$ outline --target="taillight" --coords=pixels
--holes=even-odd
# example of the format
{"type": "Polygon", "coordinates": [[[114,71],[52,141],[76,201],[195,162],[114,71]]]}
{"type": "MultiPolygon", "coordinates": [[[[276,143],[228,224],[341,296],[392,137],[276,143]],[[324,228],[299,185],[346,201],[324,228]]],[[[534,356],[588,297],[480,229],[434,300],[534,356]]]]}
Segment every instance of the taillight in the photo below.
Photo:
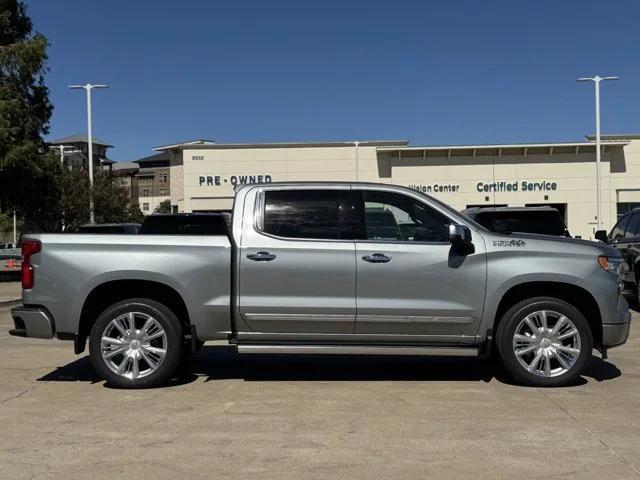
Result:
{"type": "Polygon", "coordinates": [[[30,289],[34,287],[35,274],[33,265],[31,265],[31,255],[35,254],[41,251],[41,245],[40,241],[34,240],[24,240],[22,246],[22,262],[21,271],[22,289],[30,289]]]}

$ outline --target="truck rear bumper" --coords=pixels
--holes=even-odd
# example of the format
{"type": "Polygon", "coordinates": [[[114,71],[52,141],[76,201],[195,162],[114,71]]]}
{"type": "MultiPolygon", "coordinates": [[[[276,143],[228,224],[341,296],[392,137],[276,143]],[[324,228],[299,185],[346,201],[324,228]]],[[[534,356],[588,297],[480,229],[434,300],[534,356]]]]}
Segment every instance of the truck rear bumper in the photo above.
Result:
{"type": "Polygon", "coordinates": [[[11,313],[15,328],[9,331],[10,335],[23,337],[51,339],[54,335],[54,321],[50,314],[43,307],[26,307],[21,305],[16,307],[12,308],[11,313]]]}
{"type": "Polygon", "coordinates": [[[629,334],[631,315],[628,308],[628,304],[624,297],[620,296],[618,302],[616,316],[616,323],[607,323],[603,324],[602,344],[606,347],[614,347],[622,344],[626,342],[629,334]]]}

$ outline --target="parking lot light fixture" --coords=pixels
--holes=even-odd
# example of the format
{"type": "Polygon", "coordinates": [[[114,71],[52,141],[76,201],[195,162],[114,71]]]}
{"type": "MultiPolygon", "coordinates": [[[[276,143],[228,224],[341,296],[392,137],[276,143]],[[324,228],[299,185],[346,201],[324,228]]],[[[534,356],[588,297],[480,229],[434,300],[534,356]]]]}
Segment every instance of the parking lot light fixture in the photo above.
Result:
{"type": "Polygon", "coordinates": [[[590,81],[594,83],[595,89],[595,112],[596,134],[596,204],[597,226],[596,230],[602,230],[601,199],[601,151],[600,128],[600,82],[608,80],[616,80],[620,77],[612,76],[601,77],[597,75],[594,77],[581,77],[576,80],[580,82],[590,81]]]}
{"type": "MultiPolygon", "coordinates": [[[[91,189],[93,188],[93,156],[92,133],[92,118],[91,95],[91,90],[95,88],[108,88],[108,85],[102,84],[93,84],[87,83],[83,85],[70,85],[69,89],[84,89],[86,93],[87,115],[87,126],[88,148],[88,157],[89,177],[91,189]]],[[[90,196],[90,223],[95,223],[94,207],[93,198],[93,194],[91,191],[90,196]]]]}

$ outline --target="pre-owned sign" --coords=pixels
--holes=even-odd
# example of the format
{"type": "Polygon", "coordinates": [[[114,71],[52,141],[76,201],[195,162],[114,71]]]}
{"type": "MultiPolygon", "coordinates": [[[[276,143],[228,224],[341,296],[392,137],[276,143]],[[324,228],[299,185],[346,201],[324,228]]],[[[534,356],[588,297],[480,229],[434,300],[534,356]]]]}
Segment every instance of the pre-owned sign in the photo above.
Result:
{"type": "Polygon", "coordinates": [[[233,175],[226,177],[215,175],[203,175],[199,177],[199,186],[220,186],[226,184],[230,184],[234,186],[246,184],[267,183],[271,183],[273,178],[269,175],[233,175]]]}

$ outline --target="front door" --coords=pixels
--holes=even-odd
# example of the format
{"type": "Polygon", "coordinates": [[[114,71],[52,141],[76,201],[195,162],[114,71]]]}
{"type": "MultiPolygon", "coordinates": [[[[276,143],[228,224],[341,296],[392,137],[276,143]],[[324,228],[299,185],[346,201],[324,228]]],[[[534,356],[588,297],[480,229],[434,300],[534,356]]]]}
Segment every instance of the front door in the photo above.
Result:
{"type": "Polygon", "coordinates": [[[472,230],[475,253],[461,252],[448,241],[448,230],[451,220],[442,212],[431,206],[418,194],[413,195],[382,190],[362,189],[360,209],[361,227],[357,230],[356,251],[357,275],[356,301],[357,305],[356,334],[382,334],[390,336],[425,335],[425,340],[436,342],[459,341],[466,335],[471,342],[480,323],[484,301],[486,277],[486,259],[484,242],[477,232],[472,230]]]}
{"type": "Polygon", "coordinates": [[[348,186],[330,189],[278,187],[262,188],[257,197],[256,225],[243,225],[239,256],[239,312],[250,332],[271,333],[352,334],[355,320],[355,247],[352,228],[347,228],[346,213],[350,190],[348,186]]]}

